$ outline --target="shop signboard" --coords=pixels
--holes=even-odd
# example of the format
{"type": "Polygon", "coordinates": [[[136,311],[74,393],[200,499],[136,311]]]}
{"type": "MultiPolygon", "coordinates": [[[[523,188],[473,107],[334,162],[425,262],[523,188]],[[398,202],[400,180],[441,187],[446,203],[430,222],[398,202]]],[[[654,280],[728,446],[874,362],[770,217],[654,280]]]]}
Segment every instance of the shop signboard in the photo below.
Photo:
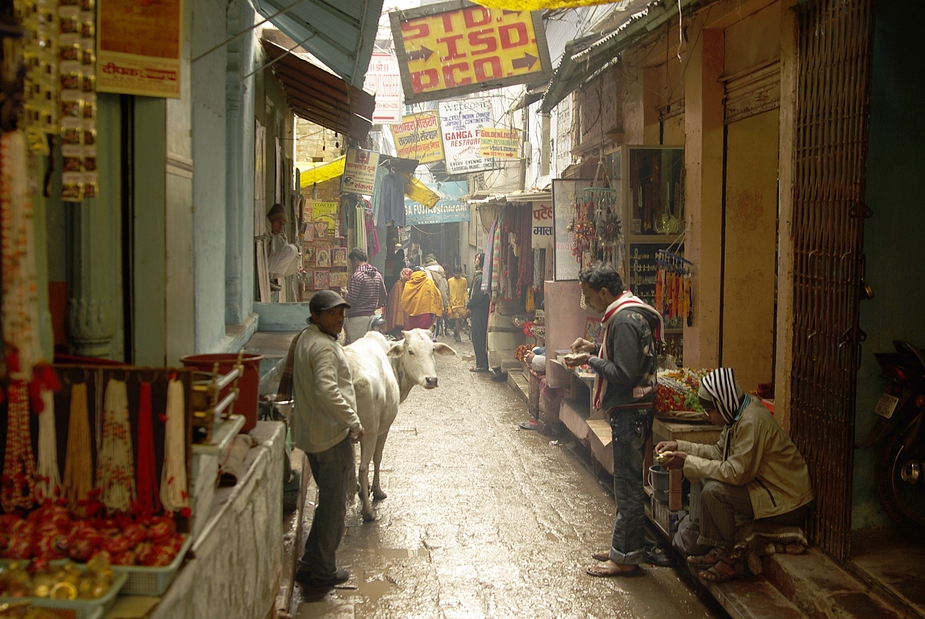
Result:
{"type": "Polygon", "coordinates": [[[338,217],[338,201],[307,201],[304,211],[303,217],[305,222],[310,222],[305,231],[303,240],[310,241],[320,239],[317,225],[320,221],[326,224],[325,236],[336,236],[336,224],[338,217]]]}
{"type": "Polygon", "coordinates": [[[391,26],[401,73],[405,99],[409,103],[451,98],[487,89],[525,83],[535,84],[548,80],[551,67],[541,12],[516,11],[489,8],[458,0],[414,9],[390,12],[391,26]]]}
{"type": "Polygon", "coordinates": [[[441,198],[432,208],[428,208],[421,204],[409,199],[405,198],[405,211],[407,225],[412,225],[465,222],[470,220],[470,213],[469,204],[462,199],[468,192],[468,185],[466,181],[460,182],[448,182],[442,183],[438,186],[428,184],[427,187],[441,194],[441,198]]]}
{"type": "Polygon", "coordinates": [[[375,106],[371,124],[396,125],[402,122],[402,110],[403,106],[400,74],[397,58],[391,53],[373,53],[371,58],[364,85],[364,89],[375,93],[375,106]]]}
{"type": "MultiPolygon", "coordinates": [[[[128,0],[97,0],[97,58],[96,91],[104,92],[180,99],[181,43],[182,0],[166,0],[145,4],[143,9],[139,9],[139,3],[128,0]]],[[[79,6],[62,7],[62,11],[73,8],[73,15],[61,13],[62,33],[68,24],[79,24],[79,6]]]]}
{"type": "Polygon", "coordinates": [[[551,202],[534,202],[533,207],[532,246],[535,249],[544,249],[551,250],[553,247],[553,210],[551,202]]]}
{"type": "Polygon", "coordinates": [[[499,167],[499,160],[480,156],[480,135],[482,127],[491,127],[491,100],[486,98],[439,102],[440,121],[445,157],[445,163],[448,174],[460,174],[492,169],[499,167]]]}
{"type": "Polygon", "coordinates": [[[577,198],[582,189],[592,186],[594,181],[590,179],[552,179],[552,192],[554,232],[554,277],[555,281],[572,280],[577,280],[580,268],[578,257],[573,254],[573,243],[572,236],[568,229],[577,214],[577,198]]]}
{"type": "Polygon", "coordinates": [[[444,154],[437,111],[429,111],[401,117],[401,123],[390,127],[397,152],[397,156],[401,158],[418,160],[419,164],[437,162],[444,159],[444,154]]]}
{"type": "Polygon", "coordinates": [[[347,148],[344,172],[342,183],[342,192],[346,193],[366,195],[372,195],[375,185],[376,175],[379,159],[379,152],[352,148],[347,148]]]}
{"type": "Polygon", "coordinates": [[[479,148],[481,157],[516,158],[519,154],[519,136],[517,130],[511,130],[500,128],[495,128],[483,127],[480,132],[479,148]]]}

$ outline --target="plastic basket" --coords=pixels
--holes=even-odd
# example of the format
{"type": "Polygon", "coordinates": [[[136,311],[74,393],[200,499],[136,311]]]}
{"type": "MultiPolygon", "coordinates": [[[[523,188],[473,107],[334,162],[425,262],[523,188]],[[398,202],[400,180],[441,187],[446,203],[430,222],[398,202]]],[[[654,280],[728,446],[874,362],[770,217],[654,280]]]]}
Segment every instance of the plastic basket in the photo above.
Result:
{"type": "Polygon", "coordinates": [[[119,574],[127,575],[127,581],[121,590],[124,595],[138,595],[158,597],[164,593],[171,583],[185,556],[192,543],[192,536],[187,534],[184,542],[173,561],[166,567],[123,566],[117,565],[112,566],[114,571],[119,574]]]}
{"type": "Polygon", "coordinates": [[[0,604],[8,603],[12,604],[27,603],[37,607],[74,611],[76,619],[99,619],[114,605],[120,591],[128,578],[126,574],[116,573],[109,591],[101,598],[86,600],[81,599],[71,600],[29,597],[16,598],[0,596],[0,604]]]}

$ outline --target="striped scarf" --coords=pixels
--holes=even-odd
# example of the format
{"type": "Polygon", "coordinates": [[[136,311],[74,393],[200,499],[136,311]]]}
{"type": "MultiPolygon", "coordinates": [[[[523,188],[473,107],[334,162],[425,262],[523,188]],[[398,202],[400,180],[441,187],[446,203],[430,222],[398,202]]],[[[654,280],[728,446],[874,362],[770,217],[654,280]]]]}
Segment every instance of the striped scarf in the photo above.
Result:
{"type": "MultiPolygon", "coordinates": [[[[701,380],[698,396],[713,403],[727,426],[732,426],[741,415],[743,410],[750,404],[751,398],[743,392],[734,379],[734,371],[730,368],[719,368],[704,376],[701,380]]],[[[727,431],[723,454],[723,460],[727,458],[731,436],[731,432],[727,431]]]]}
{"type": "MultiPolygon", "coordinates": [[[[609,324],[620,311],[631,309],[641,312],[657,319],[656,327],[653,334],[653,338],[657,343],[664,344],[664,330],[662,318],[660,313],[627,290],[619,297],[609,305],[601,322],[604,327],[604,334],[601,347],[600,358],[610,360],[608,341],[609,333],[609,324]]],[[[592,392],[594,407],[600,409],[602,405],[603,397],[607,387],[607,382],[600,373],[596,373],[592,392]]],[[[648,394],[638,387],[633,389],[633,397],[638,399],[648,394]]]]}

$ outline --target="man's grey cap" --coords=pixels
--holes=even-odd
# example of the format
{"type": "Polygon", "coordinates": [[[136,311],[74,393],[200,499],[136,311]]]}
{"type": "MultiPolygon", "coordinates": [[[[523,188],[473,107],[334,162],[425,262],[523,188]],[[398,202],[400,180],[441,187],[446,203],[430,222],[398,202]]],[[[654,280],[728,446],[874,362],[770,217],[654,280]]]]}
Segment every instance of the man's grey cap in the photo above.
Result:
{"type": "Polygon", "coordinates": [[[350,308],[350,306],[340,295],[333,291],[329,290],[322,290],[315,293],[311,298],[309,304],[310,311],[312,314],[326,311],[339,306],[350,308]]]}

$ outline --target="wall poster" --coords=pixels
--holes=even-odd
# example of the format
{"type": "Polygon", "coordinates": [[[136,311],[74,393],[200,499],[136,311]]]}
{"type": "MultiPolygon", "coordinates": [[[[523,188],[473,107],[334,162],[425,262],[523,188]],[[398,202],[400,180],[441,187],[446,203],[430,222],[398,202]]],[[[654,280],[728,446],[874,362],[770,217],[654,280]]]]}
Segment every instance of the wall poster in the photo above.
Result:
{"type": "MultiPolygon", "coordinates": [[[[182,0],[162,0],[146,3],[129,0],[97,0],[97,27],[98,37],[96,91],[168,98],[180,98],[181,33],[182,0]]],[[[78,4],[69,2],[61,4],[78,4]]]]}
{"type": "Polygon", "coordinates": [[[552,179],[552,185],[554,256],[554,281],[578,280],[579,260],[572,252],[573,247],[572,236],[567,228],[577,215],[576,198],[581,190],[591,186],[594,181],[590,179],[552,179]]]}

